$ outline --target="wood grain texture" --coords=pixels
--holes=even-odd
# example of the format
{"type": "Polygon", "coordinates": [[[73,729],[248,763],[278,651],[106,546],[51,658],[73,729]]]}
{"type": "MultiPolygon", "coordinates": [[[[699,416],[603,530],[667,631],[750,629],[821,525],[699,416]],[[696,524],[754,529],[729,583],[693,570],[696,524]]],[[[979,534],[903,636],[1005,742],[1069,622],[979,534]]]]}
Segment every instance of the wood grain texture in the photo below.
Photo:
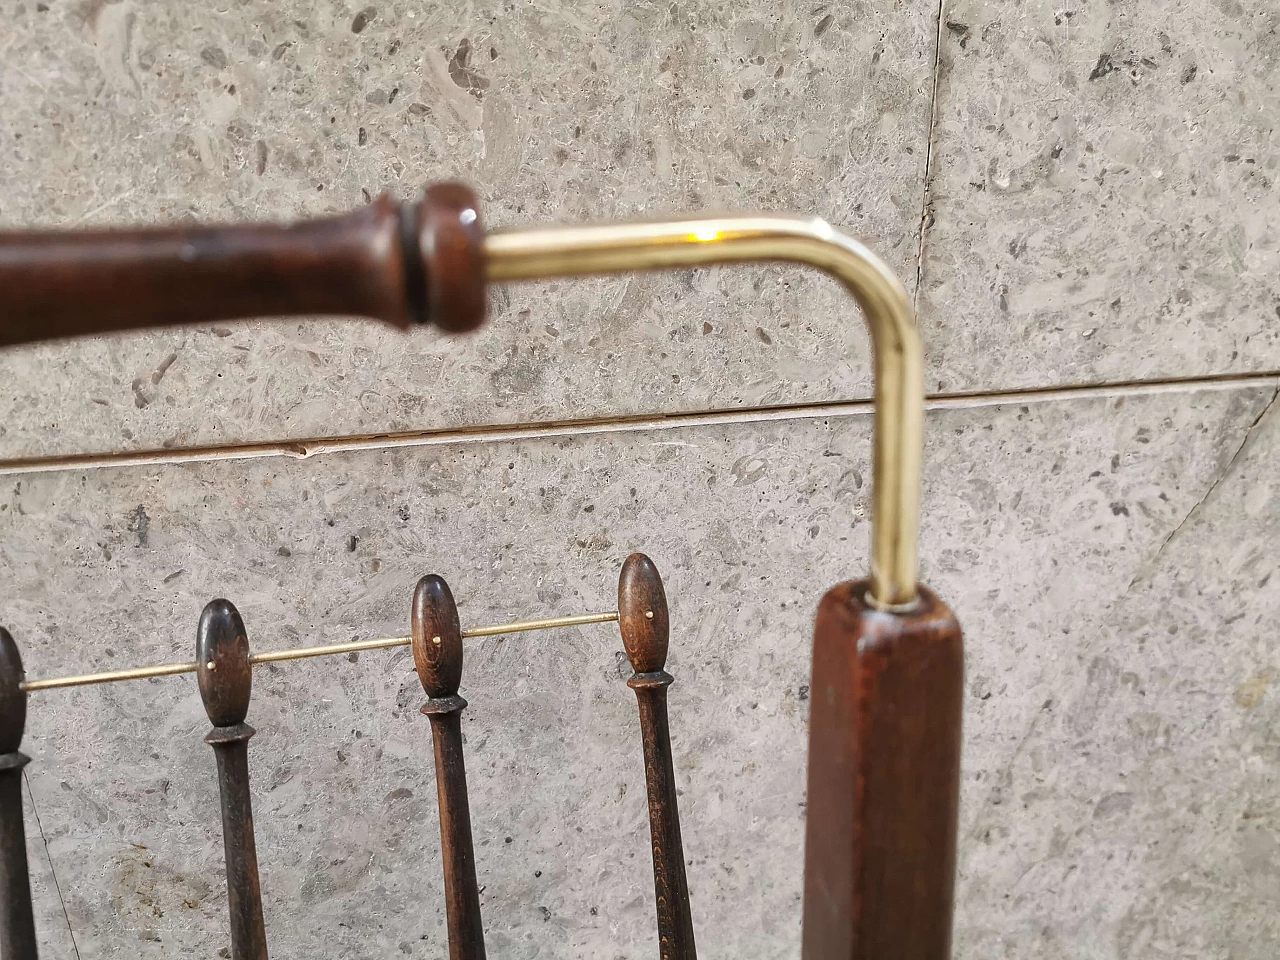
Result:
{"type": "Polygon", "coordinates": [[[411,614],[413,655],[419,678],[430,699],[420,710],[431,722],[441,834],[441,851],[450,960],[484,960],[486,954],[474,855],[461,728],[461,712],[468,704],[457,692],[461,681],[462,661],[462,640],[456,604],[446,581],[437,575],[423,576],[415,589],[411,614]]]}
{"type": "Polygon", "coordinates": [[[0,346],[124,330],[251,318],[330,315],[368,317],[406,329],[413,323],[437,323],[448,331],[472,330],[483,322],[485,307],[481,228],[476,197],[465,185],[449,183],[430,187],[418,204],[402,204],[386,195],[347,215],[285,225],[186,226],[142,229],[46,232],[0,231],[0,346]]]}
{"type": "Polygon", "coordinates": [[[27,695],[19,686],[25,676],[21,657],[16,644],[7,630],[0,628],[0,960],[37,960],[37,944],[29,877],[22,803],[22,770],[30,760],[18,750],[24,733],[27,695]]]}
{"type": "Polygon", "coordinates": [[[624,562],[620,573],[618,591],[619,626],[627,656],[635,672],[640,673],[659,671],[665,667],[669,644],[669,614],[663,583],[655,565],[649,557],[640,553],[632,553],[624,562]]]}
{"type": "Polygon", "coordinates": [[[229,906],[232,960],[265,960],[268,956],[249,782],[247,745],[256,730],[244,722],[250,703],[252,669],[249,660],[249,645],[243,621],[233,603],[219,598],[206,605],[199,622],[196,647],[198,681],[202,699],[213,726],[204,740],[214,749],[217,765],[229,906]]]}
{"type": "Polygon", "coordinates": [[[449,697],[457,694],[461,681],[463,652],[460,622],[455,601],[446,580],[436,575],[428,575],[420,579],[414,591],[411,614],[412,650],[416,669],[424,690],[430,698],[437,699],[449,697]]]}
{"type": "Polygon", "coordinates": [[[636,673],[627,681],[637,696],[646,779],[660,960],[694,960],[696,953],[690,898],[686,875],[669,725],[667,689],[674,680],[664,669],[669,647],[669,617],[664,587],[655,565],[647,556],[637,553],[627,557],[620,574],[618,596],[619,625],[627,655],[636,673]]]}
{"type": "Polygon", "coordinates": [[[962,636],[954,614],[933,594],[921,586],[918,607],[905,613],[881,612],[867,604],[869,579],[838,585],[821,600],[816,621],[812,672],[802,960],[946,960],[950,954],[958,802],[963,670],[962,636]]]}

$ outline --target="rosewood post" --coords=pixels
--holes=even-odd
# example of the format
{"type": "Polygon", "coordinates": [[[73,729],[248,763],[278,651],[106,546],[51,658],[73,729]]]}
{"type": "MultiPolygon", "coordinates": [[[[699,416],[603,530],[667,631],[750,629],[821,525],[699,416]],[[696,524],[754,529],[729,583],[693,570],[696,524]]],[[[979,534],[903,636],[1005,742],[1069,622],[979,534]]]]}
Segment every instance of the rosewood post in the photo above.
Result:
{"type": "Polygon", "coordinates": [[[674,680],[664,669],[669,645],[669,618],[664,588],[658,571],[649,557],[638,553],[630,555],[623,564],[618,587],[619,626],[624,646],[634,672],[627,685],[635,691],[638,702],[649,812],[660,958],[664,960],[695,960],[696,954],[689,893],[686,878],[668,719],[667,688],[674,680]]]}
{"type": "Polygon", "coordinates": [[[915,606],[901,612],[878,610],[868,602],[869,579],[835,586],[821,601],[816,620],[812,672],[802,960],[947,960],[950,954],[960,762],[963,655],[961,631],[951,610],[928,589],[920,586],[915,606]]]}
{"type": "Polygon", "coordinates": [[[429,699],[420,711],[430,719],[434,748],[450,960],[484,960],[486,955],[474,856],[460,719],[467,702],[457,693],[461,679],[463,655],[461,630],[456,604],[447,583],[437,575],[423,576],[415,589],[412,607],[412,649],[418,677],[429,699]]]}
{"type": "Polygon", "coordinates": [[[251,680],[249,645],[243,621],[232,603],[219,598],[206,605],[199,622],[196,649],[198,685],[212,728],[204,740],[212,746],[217,760],[229,903],[232,960],[268,960],[249,785],[247,745],[256,730],[244,722],[250,702],[251,680]]]}

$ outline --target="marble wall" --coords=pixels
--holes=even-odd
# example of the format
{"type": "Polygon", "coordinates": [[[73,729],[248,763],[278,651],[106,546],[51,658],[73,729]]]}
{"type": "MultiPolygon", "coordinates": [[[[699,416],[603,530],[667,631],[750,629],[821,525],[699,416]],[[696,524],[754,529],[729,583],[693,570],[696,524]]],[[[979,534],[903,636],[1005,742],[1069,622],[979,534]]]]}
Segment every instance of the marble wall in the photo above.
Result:
{"type": "MultiPolygon", "coordinates": [[[[318,216],[448,176],[475,183],[491,225],[727,208],[813,211],[868,242],[899,272],[917,300],[934,403],[928,417],[921,571],[967,627],[968,665],[956,957],[1268,959],[1280,945],[1280,677],[1276,473],[1280,458],[1280,155],[1280,14],[1266,2],[1146,0],[1134,4],[880,0],[802,6],[764,2],[341,3],[0,0],[0,226],[11,227],[318,216]]],[[[0,608],[35,677],[189,658],[199,608],[219,594],[237,603],[259,650],[405,633],[411,585],[427,571],[450,579],[466,625],[610,608],[621,558],[643,549],[666,575],[672,606],[673,725],[694,918],[704,953],[776,958],[798,952],[809,621],[823,588],[867,569],[871,367],[862,328],[835,284],[799,269],[724,269],[499,288],[487,329],[460,341],[337,319],[239,324],[13,349],[0,356],[0,565],[7,585],[0,608]],[[430,443],[285,458],[175,460],[186,447],[382,433],[419,430],[430,443]],[[42,456],[104,454],[92,469],[32,470],[42,456]],[[541,429],[539,423],[625,416],[625,424],[541,429]],[[111,454],[160,451],[146,463],[111,463],[111,454]]],[[[492,956],[651,957],[653,920],[638,732],[616,629],[607,625],[470,642],[464,687],[477,857],[492,956]]],[[[430,738],[410,658],[403,650],[259,669],[251,753],[269,940],[280,957],[442,956],[444,932],[430,738]]],[[[207,956],[227,939],[215,786],[196,684],[182,677],[32,695],[26,818],[44,957],[207,956]]]]}

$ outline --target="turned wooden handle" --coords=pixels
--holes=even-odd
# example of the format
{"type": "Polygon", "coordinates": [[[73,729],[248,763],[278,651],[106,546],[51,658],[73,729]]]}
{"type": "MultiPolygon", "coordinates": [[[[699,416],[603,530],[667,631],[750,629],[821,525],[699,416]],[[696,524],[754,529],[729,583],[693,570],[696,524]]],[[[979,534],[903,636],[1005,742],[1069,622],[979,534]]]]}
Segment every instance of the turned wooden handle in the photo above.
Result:
{"type": "Polygon", "coordinates": [[[476,197],[469,188],[455,182],[431,185],[418,204],[402,204],[386,196],[346,216],[285,225],[199,226],[87,232],[0,232],[0,346],[146,327],[169,326],[267,316],[336,315],[377,318],[405,329],[415,323],[433,323],[453,333],[473,329],[483,322],[485,307],[483,236],[476,197]]]}
{"type": "Polygon", "coordinates": [[[872,582],[864,580],[838,585],[824,596],[817,614],[812,672],[802,960],[947,960],[950,954],[960,764],[963,655],[961,630],[949,607],[921,586],[915,606],[902,612],[876,610],[866,599],[872,582]]]}

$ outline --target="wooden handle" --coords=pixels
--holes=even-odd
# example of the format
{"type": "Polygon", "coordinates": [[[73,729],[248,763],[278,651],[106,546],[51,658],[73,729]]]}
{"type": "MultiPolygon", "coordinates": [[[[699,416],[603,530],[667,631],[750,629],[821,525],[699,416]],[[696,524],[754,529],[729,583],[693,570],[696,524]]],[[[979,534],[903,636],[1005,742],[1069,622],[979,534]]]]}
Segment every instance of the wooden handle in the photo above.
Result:
{"type": "Polygon", "coordinates": [[[960,764],[963,651],[961,631],[951,610],[923,586],[915,606],[904,612],[878,611],[867,602],[869,579],[836,586],[822,599],[817,615],[812,673],[802,950],[802,960],[946,960],[950,954],[960,764]]]}
{"type": "Polygon", "coordinates": [[[131,230],[71,232],[0,232],[0,346],[120,330],[273,316],[324,315],[364,316],[406,328],[415,323],[434,323],[451,332],[471,330],[482,324],[485,310],[483,236],[475,194],[460,183],[431,185],[418,204],[401,204],[386,195],[346,216],[287,225],[193,226],[131,230]]]}

